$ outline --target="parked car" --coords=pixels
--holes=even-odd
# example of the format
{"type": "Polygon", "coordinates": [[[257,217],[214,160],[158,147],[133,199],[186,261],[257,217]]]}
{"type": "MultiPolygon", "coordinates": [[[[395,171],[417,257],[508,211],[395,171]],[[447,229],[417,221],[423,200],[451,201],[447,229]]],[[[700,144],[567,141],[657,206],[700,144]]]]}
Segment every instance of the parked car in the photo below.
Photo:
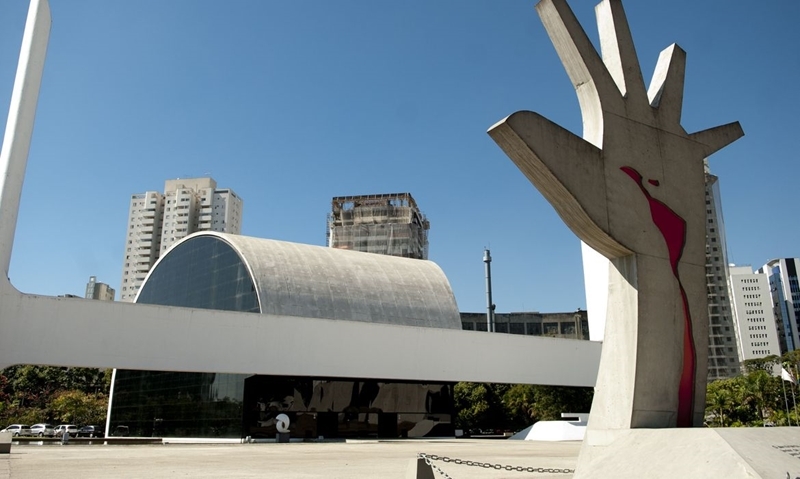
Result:
{"type": "Polygon", "coordinates": [[[58,438],[59,437],[63,436],[64,431],[67,431],[71,437],[76,437],[78,432],[78,427],[75,425],[69,425],[63,424],[57,426],[54,431],[54,436],[58,438]]]}
{"type": "Polygon", "coordinates": [[[30,428],[31,435],[41,437],[47,436],[48,437],[52,437],[55,435],[54,426],[50,424],[44,423],[33,424],[30,428]]]}
{"type": "Polygon", "coordinates": [[[0,432],[11,432],[13,437],[26,436],[30,436],[31,432],[30,427],[26,425],[16,424],[12,424],[7,427],[0,432]]]}
{"type": "Polygon", "coordinates": [[[89,438],[97,437],[101,438],[104,437],[104,428],[100,426],[92,425],[88,425],[82,427],[77,433],[77,437],[91,437],[89,438]]]}
{"type": "Polygon", "coordinates": [[[110,434],[110,436],[123,437],[128,437],[129,435],[129,427],[124,425],[118,425],[110,434]]]}

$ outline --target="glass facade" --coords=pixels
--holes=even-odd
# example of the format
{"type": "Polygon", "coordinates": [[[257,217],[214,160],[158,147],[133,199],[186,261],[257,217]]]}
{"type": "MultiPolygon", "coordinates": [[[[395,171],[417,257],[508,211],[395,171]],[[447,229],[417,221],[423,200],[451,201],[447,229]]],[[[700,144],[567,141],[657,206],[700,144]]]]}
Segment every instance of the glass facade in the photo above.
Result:
{"type": "Polygon", "coordinates": [[[452,423],[453,405],[451,384],[430,384],[411,382],[352,379],[329,379],[259,375],[247,378],[245,382],[243,434],[254,438],[275,437],[277,415],[286,414],[291,420],[290,432],[292,436],[306,438],[329,437],[397,437],[454,436],[452,423]]]}
{"type": "Polygon", "coordinates": [[[256,288],[248,271],[238,254],[229,244],[214,236],[201,236],[191,239],[169,252],[151,272],[149,277],[143,285],[136,301],[138,303],[245,312],[260,312],[256,288]]]}
{"type": "Polygon", "coordinates": [[[115,379],[110,431],[121,425],[128,426],[130,436],[145,437],[210,437],[241,438],[244,384],[246,375],[117,370],[115,379]]]}
{"type": "MultiPolygon", "coordinates": [[[[276,437],[275,417],[282,413],[291,417],[290,431],[291,437],[413,437],[454,435],[452,384],[433,384],[397,381],[270,376],[256,375],[117,370],[109,419],[111,432],[119,426],[127,426],[130,436],[155,437],[217,437],[221,438],[276,437]]],[[[239,255],[228,243],[214,236],[199,236],[180,244],[163,257],[142,286],[137,303],[260,313],[260,308],[254,283],[239,255]]]]}

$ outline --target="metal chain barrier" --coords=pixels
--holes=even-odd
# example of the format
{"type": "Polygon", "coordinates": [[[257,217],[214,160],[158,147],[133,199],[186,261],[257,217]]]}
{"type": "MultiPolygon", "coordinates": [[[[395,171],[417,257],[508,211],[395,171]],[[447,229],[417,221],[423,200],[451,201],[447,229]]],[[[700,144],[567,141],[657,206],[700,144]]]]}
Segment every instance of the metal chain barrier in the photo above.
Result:
{"type": "Polygon", "coordinates": [[[418,457],[424,459],[426,464],[430,466],[435,472],[448,479],[454,479],[432,462],[438,461],[460,465],[472,466],[487,469],[534,473],[563,474],[570,474],[574,473],[574,469],[569,469],[515,466],[463,460],[461,459],[435,455],[431,455],[424,453],[418,453],[418,457]]]}

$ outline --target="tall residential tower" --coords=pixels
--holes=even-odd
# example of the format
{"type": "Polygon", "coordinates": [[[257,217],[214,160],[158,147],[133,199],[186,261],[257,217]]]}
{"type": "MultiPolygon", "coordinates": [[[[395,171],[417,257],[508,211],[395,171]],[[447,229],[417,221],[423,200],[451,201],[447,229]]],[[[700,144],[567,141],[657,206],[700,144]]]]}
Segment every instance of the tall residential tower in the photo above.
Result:
{"type": "Polygon", "coordinates": [[[740,363],[742,359],[740,355],[731,305],[731,294],[728,281],[729,275],[725,232],[718,178],[710,173],[706,163],[705,199],[706,215],[706,271],[709,323],[708,358],[708,381],[736,376],[740,373],[740,363]]]}
{"type": "Polygon", "coordinates": [[[214,178],[200,178],[166,180],[163,194],[153,191],[132,195],[130,205],[123,265],[120,300],[129,302],[133,301],[142,283],[150,269],[159,257],[176,242],[194,232],[207,230],[237,234],[241,233],[241,224],[243,200],[230,189],[218,189],[214,178]]]}

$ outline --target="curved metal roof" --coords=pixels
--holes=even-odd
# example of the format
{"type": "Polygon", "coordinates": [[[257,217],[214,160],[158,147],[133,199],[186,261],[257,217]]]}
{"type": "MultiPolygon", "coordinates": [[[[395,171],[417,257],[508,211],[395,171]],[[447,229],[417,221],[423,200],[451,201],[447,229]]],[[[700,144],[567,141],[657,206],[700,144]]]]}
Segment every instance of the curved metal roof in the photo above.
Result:
{"type": "Polygon", "coordinates": [[[203,236],[214,237],[228,244],[237,252],[249,271],[257,290],[261,313],[270,314],[455,329],[461,329],[460,316],[452,290],[443,271],[432,261],[403,258],[317,246],[214,232],[200,232],[188,236],[174,245],[155,264],[142,285],[142,289],[163,260],[194,238],[203,236]]]}

